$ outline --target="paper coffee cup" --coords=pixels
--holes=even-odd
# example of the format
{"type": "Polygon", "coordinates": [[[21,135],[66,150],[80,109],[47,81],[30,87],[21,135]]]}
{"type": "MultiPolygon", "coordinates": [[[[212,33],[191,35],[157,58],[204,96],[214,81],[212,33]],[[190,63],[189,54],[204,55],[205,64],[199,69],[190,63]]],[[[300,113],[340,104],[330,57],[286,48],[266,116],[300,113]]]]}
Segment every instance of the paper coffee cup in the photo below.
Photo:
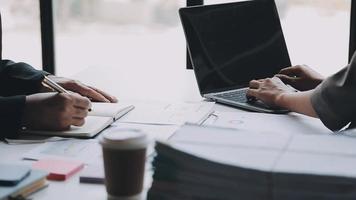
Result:
{"type": "Polygon", "coordinates": [[[104,133],[100,139],[100,144],[102,145],[103,153],[105,176],[105,184],[109,199],[139,199],[143,188],[144,177],[146,157],[146,151],[148,144],[148,140],[146,134],[145,134],[139,130],[133,129],[122,129],[104,133]]]}

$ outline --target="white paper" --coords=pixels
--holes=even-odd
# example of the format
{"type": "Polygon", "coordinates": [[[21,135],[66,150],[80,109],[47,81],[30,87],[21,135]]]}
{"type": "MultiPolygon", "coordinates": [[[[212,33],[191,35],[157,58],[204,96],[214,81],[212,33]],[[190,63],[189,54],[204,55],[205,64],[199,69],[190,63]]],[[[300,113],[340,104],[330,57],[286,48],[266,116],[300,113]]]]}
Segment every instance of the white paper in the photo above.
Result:
{"type": "Polygon", "coordinates": [[[106,129],[103,133],[111,131],[118,131],[118,132],[123,129],[136,129],[140,130],[147,135],[150,141],[150,143],[147,149],[147,156],[153,155],[154,151],[154,141],[156,140],[163,141],[167,141],[175,132],[179,127],[180,126],[172,125],[152,125],[142,124],[122,123],[117,123],[106,129]]]}
{"type": "Polygon", "coordinates": [[[55,142],[60,141],[69,140],[70,138],[57,137],[39,136],[22,134],[19,139],[5,139],[6,143],[10,145],[30,144],[34,144],[50,142],[55,142]]]}
{"type": "MultiPolygon", "coordinates": [[[[84,140],[74,139],[69,139],[71,140],[53,142],[49,143],[45,143],[41,145],[29,152],[22,157],[25,159],[37,160],[42,159],[64,159],[75,160],[80,161],[86,164],[97,164],[102,162],[102,153],[101,146],[97,139],[84,140]]],[[[148,135],[152,142],[147,151],[147,156],[151,155],[154,151],[153,146],[153,140],[168,140],[174,133],[178,128],[178,126],[163,126],[151,125],[137,124],[117,123],[117,124],[106,129],[102,132],[104,133],[108,131],[120,131],[120,129],[124,129],[128,128],[137,129],[141,130],[148,135]]]]}
{"type": "Polygon", "coordinates": [[[190,125],[185,125],[173,135],[169,142],[172,146],[191,154],[213,161],[233,165],[255,169],[265,170],[268,172],[276,172],[302,174],[311,174],[331,176],[351,177],[356,179],[356,172],[353,167],[356,165],[356,138],[341,135],[327,134],[303,134],[283,132],[267,133],[263,133],[264,129],[260,129],[260,132],[243,130],[211,127],[202,127],[190,125]]]}
{"type": "Polygon", "coordinates": [[[119,102],[121,103],[92,103],[92,110],[88,115],[92,116],[96,116],[111,117],[116,119],[122,117],[120,114],[123,115],[127,114],[124,112],[128,112],[134,108],[132,105],[133,104],[119,102]]]}
{"type": "Polygon", "coordinates": [[[144,102],[135,104],[135,109],[120,119],[119,118],[118,122],[132,123],[144,124],[161,125],[181,125],[187,122],[198,124],[202,123],[212,113],[212,109],[215,103],[211,102],[189,102],[177,103],[155,102],[144,102]]]}
{"type": "Polygon", "coordinates": [[[47,143],[43,144],[32,150],[24,155],[23,158],[26,159],[36,160],[43,159],[64,159],[80,161],[86,164],[96,164],[102,162],[102,152],[101,147],[97,140],[85,140],[73,139],[71,140],[62,141],[47,143]]]}
{"type": "Polygon", "coordinates": [[[334,176],[351,177],[356,178],[356,172],[355,168],[356,164],[356,156],[344,156],[329,154],[318,154],[295,152],[286,152],[279,160],[273,171],[276,172],[283,172],[301,174],[310,174],[323,175],[334,176]]]}
{"type": "Polygon", "coordinates": [[[265,149],[280,150],[286,148],[289,142],[291,135],[287,133],[266,133],[251,131],[231,129],[211,127],[202,127],[191,125],[185,125],[175,133],[170,140],[173,142],[188,143],[200,145],[221,146],[229,146],[243,148],[265,149]]]}
{"type": "Polygon", "coordinates": [[[129,123],[116,123],[104,131],[120,131],[120,129],[136,129],[140,130],[146,134],[152,140],[161,140],[165,141],[169,139],[179,127],[180,126],[172,125],[164,125],[166,126],[158,125],[136,124],[130,123],[129,123]]]}
{"type": "Polygon", "coordinates": [[[333,133],[325,127],[319,119],[309,117],[297,114],[282,115],[272,114],[255,113],[243,112],[214,112],[214,114],[203,124],[206,125],[236,129],[241,130],[245,130],[253,132],[270,133],[280,133],[303,134],[328,134],[333,133]]]}
{"type": "Polygon", "coordinates": [[[172,146],[178,149],[196,156],[213,161],[229,165],[250,168],[258,170],[270,171],[273,167],[276,160],[279,157],[280,153],[279,151],[271,150],[258,149],[234,147],[228,146],[218,146],[202,145],[182,143],[173,143],[172,146]]]}
{"type": "Polygon", "coordinates": [[[329,154],[343,156],[352,156],[356,157],[356,138],[352,137],[346,137],[342,135],[295,135],[291,141],[288,147],[287,151],[294,151],[305,152],[311,154],[329,154]]]}

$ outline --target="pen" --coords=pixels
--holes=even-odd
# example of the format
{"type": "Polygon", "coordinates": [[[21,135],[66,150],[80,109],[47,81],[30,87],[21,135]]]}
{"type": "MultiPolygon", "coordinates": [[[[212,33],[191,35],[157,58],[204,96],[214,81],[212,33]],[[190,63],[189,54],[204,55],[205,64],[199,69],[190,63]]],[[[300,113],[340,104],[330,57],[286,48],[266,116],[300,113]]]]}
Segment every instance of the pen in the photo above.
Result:
{"type": "MultiPolygon", "coordinates": [[[[45,76],[43,80],[43,84],[44,84],[55,91],[59,93],[63,93],[70,94],[68,91],[58,84],[46,76],[45,76]]],[[[89,112],[93,110],[90,107],[88,110],[89,112]]]]}
{"type": "Polygon", "coordinates": [[[45,76],[43,80],[43,83],[49,87],[57,92],[61,93],[65,93],[69,94],[69,92],[55,82],[46,76],[45,76]]]}

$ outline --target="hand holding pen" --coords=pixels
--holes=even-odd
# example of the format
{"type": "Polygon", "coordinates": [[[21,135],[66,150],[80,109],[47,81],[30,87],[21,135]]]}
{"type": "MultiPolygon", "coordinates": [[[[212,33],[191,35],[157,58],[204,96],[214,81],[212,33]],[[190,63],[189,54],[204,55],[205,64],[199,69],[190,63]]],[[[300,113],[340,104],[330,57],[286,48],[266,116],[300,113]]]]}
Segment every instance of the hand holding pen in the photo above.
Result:
{"type": "Polygon", "coordinates": [[[85,119],[88,114],[88,111],[91,107],[91,103],[89,99],[78,94],[69,92],[57,84],[53,83],[48,77],[43,79],[43,83],[47,86],[58,92],[59,93],[39,93],[27,96],[25,102],[25,107],[22,120],[22,126],[30,129],[43,130],[64,130],[69,129],[71,125],[77,126],[81,126],[85,123],[85,119]]]}
{"type": "MultiPolygon", "coordinates": [[[[63,93],[70,94],[70,92],[69,92],[61,86],[46,76],[45,76],[42,83],[53,90],[59,93],[63,93]]],[[[90,113],[91,109],[91,108],[89,108],[88,110],[90,113]]]]}

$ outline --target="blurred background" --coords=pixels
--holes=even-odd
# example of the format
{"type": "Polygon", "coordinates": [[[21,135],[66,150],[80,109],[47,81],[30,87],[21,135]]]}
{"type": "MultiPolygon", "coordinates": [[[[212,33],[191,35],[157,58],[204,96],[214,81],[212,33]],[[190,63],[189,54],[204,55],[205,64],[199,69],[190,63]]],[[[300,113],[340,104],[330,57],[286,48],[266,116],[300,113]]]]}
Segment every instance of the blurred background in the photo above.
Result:
{"type": "MultiPolygon", "coordinates": [[[[153,65],[163,65],[168,68],[176,68],[185,69],[186,63],[185,38],[178,18],[178,9],[186,4],[186,0],[57,0],[55,4],[56,64],[57,74],[63,76],[71,76],[91,67],[110,68],[120,67],[129,68],[133,65],[137,65],[143,68],[148,68],[153,65]]],[[[307,64],[325,75],[330,75],[343,67],[347,64],[348,56],[349,29],[351,0],[276,0],[282,23],[284,33],[291,58],[293,64],[307,64]]],[[[39,8],[39,0],[1,0],[0,5],[3,21],[3,56],[10,59],[29,63],[41,70],[41,54],[39,8]]],[[[233,1],[221,0],[205,0],[205,4],[212,4],[233,1]]]]}

